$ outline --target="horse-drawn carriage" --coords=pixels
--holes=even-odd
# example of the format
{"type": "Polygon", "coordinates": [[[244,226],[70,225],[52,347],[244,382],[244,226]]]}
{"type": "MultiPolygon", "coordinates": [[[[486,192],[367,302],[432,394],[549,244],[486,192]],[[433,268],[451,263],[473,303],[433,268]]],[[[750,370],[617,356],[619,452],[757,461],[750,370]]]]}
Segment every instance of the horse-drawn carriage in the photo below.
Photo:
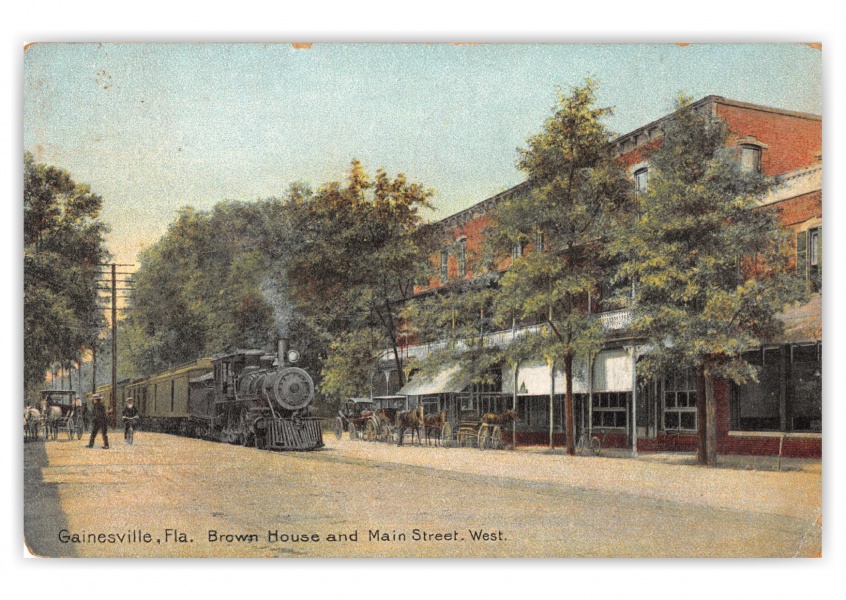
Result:
{"type": "Polygon", "coordinates": [[[462,413],[462,417],[458,427],[456,444],[461,447],[477,447],[481,450],[490,449],[501,449],[505,448],[504,435],[505,428],[512,423],[519,420],[517,413],[512,410],[507,410],[501,413],[489,413],[479,416],[475,413],[462,413]]]}
{"type": "Polygon", "coordinates": [[[368,441],[391,441],[393,433],[393,422],[398,409],[391,407],[383,407],[372,398],[354,398],[344,402],[334,422],[334,431],[336,438],[340,440],[344,431],[348,432],[351,440],[362,439],[368,441]]]}
{"type": "Polygon", "coordinates": [[[397,442],[401,446],[406,434],[411,434],[412,444],[415,431],[420,439],[425,435],[429,443],[433,438],[436,444],[447,446],[451,445],[452,431],[444,411],[430,415],[422,415],[422,407],[409,408],[407,396],[387,396],[374,398],[353,398],[344,403],[334,423],[335,437],[340,440],[345,431],[349,432],[350,439],[359,439],[369,441],[397,442]]]}
{"type": "Polygon", "coordinates": [[[41,395],[41,424],[44,430],[45,439],[57,439],[60,431],[65,431],[70,440],[82,438],[85,427],[83,405],[73,390],[42,390],[41,395]]]}

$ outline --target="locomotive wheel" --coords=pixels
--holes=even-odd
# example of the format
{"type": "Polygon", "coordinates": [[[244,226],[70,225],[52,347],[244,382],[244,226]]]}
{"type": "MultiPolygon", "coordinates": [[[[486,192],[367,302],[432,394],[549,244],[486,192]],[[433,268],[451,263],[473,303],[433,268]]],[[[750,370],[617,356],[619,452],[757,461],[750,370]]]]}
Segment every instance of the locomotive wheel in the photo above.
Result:
{"type": "Polygon", "coordinates": [[[359,438],[356,428],[355,424],[351,421],[349,424],[349,435],[351,440],[355,440],[359,438]]]}
{"type": "Polygon", "coordinates": [[[364,439],[369,442],[375,441],[377,436],[376,433],[376,427],[372,421],[368,421],[365,430],[364,439]]]}
{"type": "Polygon", "coordinates": [[[439,434],[439,442],[442,447],[451,447],[452,443],[452,436],[450,423],[446,422],[441,426],[439,434]]]}

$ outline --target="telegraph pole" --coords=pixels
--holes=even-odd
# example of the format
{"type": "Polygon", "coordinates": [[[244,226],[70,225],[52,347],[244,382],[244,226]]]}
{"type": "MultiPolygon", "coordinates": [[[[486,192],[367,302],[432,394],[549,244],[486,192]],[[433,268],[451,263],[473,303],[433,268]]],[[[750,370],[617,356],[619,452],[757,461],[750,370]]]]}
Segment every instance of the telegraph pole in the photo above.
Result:
{"type": "MultiPolygon", "coordinates": [[[[133,273],[124,271],[118,271],[117,267],[132,267],[132,264],[123,264],[111,263],[99,265],[103,267],[109,267],[108,280],[98,279],[98,283],[105,284],[109,287],[98,287],[99,290],[110,292],[109,305],[102,308],[110,308],[111,316],[111,374],[108,406],[111,411],[111,426],[115,428],[116,417],[117,358],[117,329],[118,291],[131,291],[131,281],[125,278],[133,273]],[[125,277],[119,282],[117,276],[125,277]],[[122,284],[122,287],[118,287],[118,283],[122,284]]],[[[95,362],[93,371],[92,391],[96,390],[96,362],[95,362]]],[[[96,353],[95,349],[94,360],[96,361],[96,353]]]]}
{"type": "Polygon", "coordinates": [[[111,297],[112,355],[111,384],[109,405],[112,413],[111,424],[115,428],[116,418],[116,395],[117,373],[117,273],[116,269],[117,265],[113,263],[111,266],[111,297]]]}

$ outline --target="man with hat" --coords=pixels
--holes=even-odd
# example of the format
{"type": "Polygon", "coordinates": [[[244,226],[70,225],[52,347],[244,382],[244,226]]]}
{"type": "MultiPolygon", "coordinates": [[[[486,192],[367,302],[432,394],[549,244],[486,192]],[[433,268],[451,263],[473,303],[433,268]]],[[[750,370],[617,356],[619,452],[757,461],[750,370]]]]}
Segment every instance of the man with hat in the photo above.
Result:
{"type": "Polygon", "coordinates": [[[108,437],[107,432],[108,425],[106,408],[102,401],[102,396],[98,394],[91,395],[94,403],[93,408],[93,425],[88,447],[92,449],[98,432],[102,430],[103,445],[103,449],[109,449],[108,437]]]}
{"type": "Polygon", "coordinates": [[[125,427],[124,439],[127,440],[130,424],[137,422],[138,416],[138,410],[134,405],[134,399],[130,397],[126,399],[126,404],[123,411],[122,416],[125,427]]]}

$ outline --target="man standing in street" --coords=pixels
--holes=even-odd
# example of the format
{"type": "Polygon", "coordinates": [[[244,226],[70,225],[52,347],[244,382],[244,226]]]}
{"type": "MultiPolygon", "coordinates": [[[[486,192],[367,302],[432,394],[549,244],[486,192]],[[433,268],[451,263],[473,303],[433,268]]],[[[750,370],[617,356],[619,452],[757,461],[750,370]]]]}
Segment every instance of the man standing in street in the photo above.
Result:
{"type": "Polygon", "coordinates": [[[93,408],[93,424],[91,436],[87,447],[92,449],[98,432],[102,430],[103,445],[103,449],[109,449],[109,445],[107,431],[108,426],[106,409],[100,394],[95,394],[91,397],[94,403],[93,408]]]}

